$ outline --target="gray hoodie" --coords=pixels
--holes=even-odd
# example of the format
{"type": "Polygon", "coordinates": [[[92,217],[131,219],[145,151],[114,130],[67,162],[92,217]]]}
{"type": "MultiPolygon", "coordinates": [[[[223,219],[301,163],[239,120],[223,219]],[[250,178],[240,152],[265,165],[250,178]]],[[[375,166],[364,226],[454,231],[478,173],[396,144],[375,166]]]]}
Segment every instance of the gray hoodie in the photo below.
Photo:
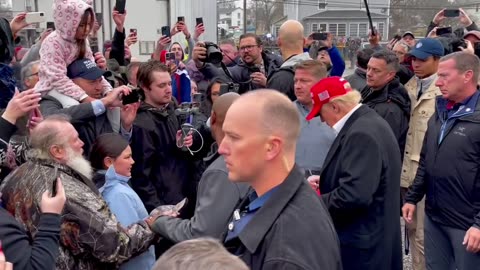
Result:
{"type": "Polygon", "coordinates": [[[303,53],[301,54],[295,55],[287,59],[282,65],[279,69],[270,76],[269,76],[267,84],[267,88],[277,90],[287,95],[292,101],[297,100],[294,91],[294,73],[295,75],[294,67],[299,63],[308,60],[312,60],[308,53],[303,53]]]}

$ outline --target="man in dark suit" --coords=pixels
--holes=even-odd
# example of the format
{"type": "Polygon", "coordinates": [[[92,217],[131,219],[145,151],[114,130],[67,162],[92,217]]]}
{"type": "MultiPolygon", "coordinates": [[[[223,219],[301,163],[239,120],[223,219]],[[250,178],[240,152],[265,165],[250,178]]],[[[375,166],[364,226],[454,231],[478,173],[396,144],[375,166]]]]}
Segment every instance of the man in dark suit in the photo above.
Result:
{"type": "Polygon", "coordinates": [[[331,215],[340,240],[343,266],[345,270],[355,269],[370,270],[393,270],[402,269],[402,263],[400,229],[400,220],[398,215],[400,187],[400,153],[397,141],[388,123],[373,110],[364,105],[359,104],[361,98],[359,92],[352,89],[347,81],[338,77],[331,77],[322,80],[311,89],[313,99],[315,105],[306,120],[310,120],[319,115],[322,120],[335,130],[337,136],[326,158],[322,171],[319,184],[322,197],[331,215]]]}

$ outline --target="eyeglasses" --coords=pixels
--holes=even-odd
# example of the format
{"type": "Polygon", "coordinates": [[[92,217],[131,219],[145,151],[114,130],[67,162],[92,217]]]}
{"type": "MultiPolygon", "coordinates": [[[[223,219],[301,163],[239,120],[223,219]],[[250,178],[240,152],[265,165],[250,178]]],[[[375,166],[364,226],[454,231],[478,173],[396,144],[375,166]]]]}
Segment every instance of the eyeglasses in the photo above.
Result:
{"type": "Polygon", "coordinates": [[[26,77],[37,76],[38,76],[39,72],[31,74],[30,75],[26,77]]]}
{"type": "Polygon", "coordinates": [[[240,47],[240,51],[250,51],[254,48],[259,46],[257,45],[248,45],[246,46],[240,47]]]}

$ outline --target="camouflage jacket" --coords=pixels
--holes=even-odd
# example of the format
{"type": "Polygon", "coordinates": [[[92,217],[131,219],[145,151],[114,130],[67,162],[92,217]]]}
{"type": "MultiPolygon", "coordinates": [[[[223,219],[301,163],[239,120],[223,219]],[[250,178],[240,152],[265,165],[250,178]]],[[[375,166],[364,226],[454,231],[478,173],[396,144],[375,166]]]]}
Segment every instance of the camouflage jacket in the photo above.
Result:
{"type": "Polygon", "coordinates": [[[134,256],[143,252],[153,243],[155,236],[143,220],[127,228],[123,228],[109,209],[91,180],[87,179],[68,167],[51,161],[39,160],[32,160],[22,165],[5,179],[0,189],[4,206],[25,228],[32,240],[37,232],[37,227],[40,217],[40,203],[43,192],[51,189],[55,173],[56,166],[68,197],[62,215],[60,246],[60,254],[56,263],[56,269],[116,269],[123,262],[134,256]]]}

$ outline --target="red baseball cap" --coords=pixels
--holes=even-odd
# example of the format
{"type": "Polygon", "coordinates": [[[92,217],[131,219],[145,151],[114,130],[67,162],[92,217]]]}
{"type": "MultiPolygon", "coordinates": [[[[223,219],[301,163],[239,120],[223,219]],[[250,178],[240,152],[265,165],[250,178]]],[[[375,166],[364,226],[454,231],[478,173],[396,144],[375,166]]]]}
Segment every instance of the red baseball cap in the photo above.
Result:
{"type": "Polygon", "coordinates": [[[307,115],[306,120],[309,121],[316,117],[320,112],[323,105],[329,103],[331,99],[335,97],[344,95],[353,90],[348,82],[344,78],[338,77],[329,77],[321,80],[316,84],[310,90],[313,102],[313,107],[310,113],[307,115]]]}

